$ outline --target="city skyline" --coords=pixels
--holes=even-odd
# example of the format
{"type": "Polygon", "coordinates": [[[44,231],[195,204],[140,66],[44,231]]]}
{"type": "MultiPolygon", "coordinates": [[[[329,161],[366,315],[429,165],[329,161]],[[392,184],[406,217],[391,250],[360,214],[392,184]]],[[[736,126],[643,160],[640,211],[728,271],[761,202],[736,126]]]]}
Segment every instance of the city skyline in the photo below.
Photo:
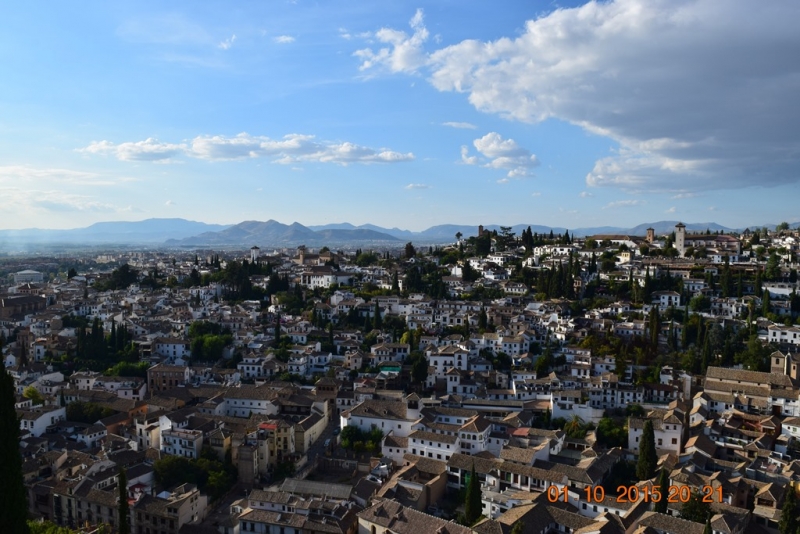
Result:
{"type": "Polygon", "coordinates": [[[618,0],[604,3],[509,2],[502,10],[478,3],[422,2],[374,6],[332,2],[243,3],[231,8],[211,5],[140,3],[133,5],[86,4],[79,14],[68,6],[39,3],[9,6],[0,37],[0,56],[8,74],[0,82],[0,187],[4,216],[0,228],[78,228],[102,221],[176,217],[221,224],[270,219],[313,226],[346,221],[419,231],[438,224],[537,224],[566,227],[631,226],[655,220],[712,221],[735,229],[796,220],[799,169],[796,92],[800,83],[800,60],[791,53],[800,43],[794,27],[800,6],[777,3],[755,9],[743,2],[618,0]]]}

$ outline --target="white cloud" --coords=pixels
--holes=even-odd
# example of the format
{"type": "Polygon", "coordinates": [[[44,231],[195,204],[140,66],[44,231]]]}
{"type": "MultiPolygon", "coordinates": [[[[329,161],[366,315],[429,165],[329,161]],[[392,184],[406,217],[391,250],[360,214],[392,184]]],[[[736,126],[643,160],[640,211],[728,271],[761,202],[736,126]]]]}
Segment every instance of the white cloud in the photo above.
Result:
{"type": "Polygon", "coordinates": [[[469,156],[469,148],[465,145],[461,147],[461,158],[463,163],[470,165],[475,165],[479,164],[478,156],[469,156]]]}
{"type": "Polygon", "coordinates": [[[676,207],[674,206],[672,207],[671,207],[666,210],[665,209],[665,213],[671,214],[676,212],[676,207]]]}
{"type": "Polygon", "coordinates": [[[697,196],[697,193],[683,192],[674,195],[670,198],[675,199],[682,199],[693,198],[697,196]]]}
{"type": "Polygon", "coordinates": [[[234,34],[229,38],[224,40],[218,44],[218,48],[223,49],[221,50],[226,50],[230,49],[233,45],[233,44],[236,39],[236,35],[234,34]]]}
{"type": "MultiPolygon", "coordinates": [[[[477,150],[483,157],[469,156],[469,149],[463,145],[461,149],[462,162],[472,165],[481,165],[488,168],[508,170],[507,178],[520,178],[532,175],[532,169],[539,165],[538,158],[525,148],[521,147],[512,139],[504,139],[499,133],[491,132],[481,138],[474,140],[473,144],[477,150]]],[[[507,181],[498,183],[506,183],[507,181]]]]}
{"type": "Polygon", "coordinates": [[[531,194],[532,197],[539,197],[543,194],[539,191],[536,191],[531,194]]]}
{"type": "Polygon", "coordinates": [[[17,184],[21,181],[35,182],[40,185],[44,181],[51,181],[59,183],[68,183],[74,185],[79,185],[102,186],[115,185],[122,181],[127,181],[130,179],[110,179],[106,176],[102,176],[96,173],[57,168],[39,168],[27,166],[15,165],[9,166],[0,166],[0,183],[17,184]]]}
{"type": "Polygon", "coordinates": [[[273,38],[273,41],[280,44],[287,44],[292,43],[295,41],[295,37],[287,35],[281,35],[273,38]]]}
{"type": "Polygon", "coordinates": [[[717,208],[714,206],[709,206],[708,209],[708,211],[716,211],[717,208]]]}
{"type": "Polygon", "coordinates": [[[423,50],[423,45],[428,38],[429,33],[424,24],[423,9],[418,9],[408,24],[414,32],[409,36],[406,32],[383,27],[374,34],[374,38],[381,43],[388,45],[375,51],[370,48],[359,49],[353,54],[361,60],[360,70],[365,71],[378,66],[386,67],[392,72],[414,72],[427,62],[427,58],[423,50]]]}
{"type": "Polygon", "coordinates": [[[453,128],[462,129],[477,129],[476,125],[466,122],[445,122],[441,125],[448,126],[453,128]]]}
{"type": "Polygon", "coordinates": [[[646,204],[646,202],[642,200],[621,200],[617,201],[611,202],[604,206],[603,209],[611,209],[631,207],[640,206],[646,204]]]}
{"type": "Polygon", "coordinates": [[[86,153],[95,154],[111,155],[119,159],[125,161],[144,161],[161,162],[166,161],[185,152],[187,147],[183,144],[179,144],[163,143],[153,138],[149,138],[143,141],[122,143],[117,145],[107,140],[91,142],[89,146],[79,151],[86,153]]]}
{"type": "Polygon", "coordinates": [[[168,200],[165,202],[165,206],[172,206],[176,204],[172,201],[172,200],[168,200]]]}
{"type": "Polygon", "coordinates": [[[430,189],[431,187],[430,185],[418,183],[411,183],[404,187],[406,188],[404,189],[411,190],[430,189]]]}
{"type": "Polygon", "coordinates": [[[350,34],[346,28],[339,28],[339,36],[344,39],[348,40],[352,39],[352,35],[350,34]]]}
{"type": "Polygon", "coordinates": [[[800,2],[770,2],[756,10],[749,0],[612,0],[600,2],[590,1],[576,8],[560,8],[527,22],[519,34],[490,41],[468,40],[424,54],[422,38],[415,41],[405,33],[383,28],[384,35],[395,35],[395,46],[359,54],[362,71],[379,64],[391,64],[393,72],[425,72],[437,90],[464,93],[475,109],[531,124],[555,117],[619,142],[620,152],[598,161],[585,178],[588,185],[652,191],[693,191],[744,187],[756,184],[771,186],[800,181],[800,106],[795,105],[800,83],[800,66],[794,51],[800,49],[800,35],[795,24],[800,18],[800,2]],[[395,62],[401,44],[415,52],[413,61],[395,62]]]}
{"type": "Polygon", "coordinates": [[[581,191],[579,195],[580,198],[589,198],[594,196],[595,195],[587,191],[581,191]]]}
{"type": "Polygon", "coordinates": [[[109,213],[135,211],[131,206],[123,207],[98,200],[94,197],[87,195],[81,195],[55,189],[26,189],[10,187],[11,188],[0,188],[0,207],[7,211],[30,212],[38,210],[43,210],[49,212],[88,212],[109,213]]]}
{"type": "Polygon", "coordinates": [[[115,144],[109,141],[94,142],[79,151],[86,153],[111,155],[126,161],[153,161],[160,162],[169,161],[179,155],[211,161],[217,161],[264,157],[272,157],[274,162],[285,164],[308,162],[335,163],[345,165],[352,163],[390,163],[410,161],[414,159],[413,153],[402,153],[383,148],[375,149],[348,142],[324,142],[316,141],[313,135],[289,134],[277,140],[262,136],[251,136],[245,132],[232,137],[220,136],[198,136],[186,144],[162,143],[154,139],[148,139],[144,141],[115,144]]]}

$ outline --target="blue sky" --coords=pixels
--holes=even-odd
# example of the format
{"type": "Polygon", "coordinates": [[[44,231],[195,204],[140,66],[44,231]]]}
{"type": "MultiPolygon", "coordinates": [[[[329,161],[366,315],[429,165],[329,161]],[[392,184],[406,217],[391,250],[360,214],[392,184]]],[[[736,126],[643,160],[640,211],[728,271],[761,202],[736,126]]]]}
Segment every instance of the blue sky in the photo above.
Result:
{"type": "Polygon", "coordinates": [[[0,228],[73,228],[99,221],[175,217],[221,223],[272,219],[309,225],[347,221],[418,230],[437,224],[542,224],[571,227],[636,224],[661,220],[712,221],[735,227],[800,220],[797,207],[800,173],[800,32],[800,4],[780,1],[758,7],[742,0],[621,0],[599,3],[507,2],[278,2],[156,2],[12,3],[5,8],[0,31],[0,228]]]}

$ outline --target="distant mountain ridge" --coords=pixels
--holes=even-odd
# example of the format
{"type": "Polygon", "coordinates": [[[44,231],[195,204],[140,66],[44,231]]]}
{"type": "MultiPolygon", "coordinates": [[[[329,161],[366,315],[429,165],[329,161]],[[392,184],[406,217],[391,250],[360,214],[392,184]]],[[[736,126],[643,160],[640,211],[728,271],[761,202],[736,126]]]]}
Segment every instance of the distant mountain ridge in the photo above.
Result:
{"type": "Polygon", "coordinates": [[[160,244],[169,239],[178,239],[192,236],[204,232],[214,232],[226,229],[230,225],[211,224],[178,218],[152,218],[147,220],[129,222],[127,221],[99,222],[84,228],[61,230],[42,229],[0,230],[0,244],[13,245],[52,244],[81,244],[90,245],[111,243],[116,244],[160,244]]]}
{"type": "Polygon", "coordinates": [[[315,231],[296,222],[287,225],[271,219],[265,222],[255,221],[246,221],[217,232],[206,232],[189,238],[168,240],[166,244],[171,246],[296,246],[301,244],[313,246],[365,243],[382,244],[386,246],[399,244],[400,239],[389,234],[362,228],[356,228],[348,224],[339,225],[315,231]]]}
{"type": "MultiPolygon", "coordinates": [[[[441,244],[454,242],[457,232],[464,238],[477,235],[477,225],[442,224],[417,232],[396,228],[385,228],[371,224],[354,225],[346,222],[323,225],[305,226],[297,222],[287,225],[271,219],[266,221],[246,221],[233,225],[211,224],[177,218],[154,218],[140,221],[98,222],[87,227],[65,230],[36,229],[0,230],[0,245],[11,246],[50,245],[137,245],[141,244],[188,247],[217,246],[295,246],[303,244],[310,246],[395,246],[410,241],[416,244],[441,244]]],[[[659,221],[637,225],[630,228],[611,226],[576,228],[569,229],[570,234],[576,237],[604,234],[618,234],[634,236],[645,236],[647,228],[653,227],[657,235],[669,234],[679,221],[659,221]]],[[[712,222],[704,223],[685,223],[688,232],[741,231],[745,228],[732,229],[712,222]]],[[[518,235],[529,227],[534,232],[563,234],[566,228],[541,225],[511,224],[511,231],[518,235]]],[[[483,227],[489,231],[500,230],[502,226],[490,224],[483,227]]],[[[752,225],[751,229],[765,227],[774,229],[776,224],[752,225]]],[[[798,223],[791,223],[792,228],[798,227],[798,223]]]]}

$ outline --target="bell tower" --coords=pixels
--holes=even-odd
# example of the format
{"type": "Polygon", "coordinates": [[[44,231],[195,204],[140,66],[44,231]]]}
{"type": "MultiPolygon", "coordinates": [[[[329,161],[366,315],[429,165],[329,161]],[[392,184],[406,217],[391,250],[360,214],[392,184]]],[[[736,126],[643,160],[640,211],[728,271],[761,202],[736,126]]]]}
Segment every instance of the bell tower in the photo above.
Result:
{"type": "Polygon", "coordinates": [[[674,246],[678,251],[681,257],[683,257],[685,252],[685,226],[681,221],[675,227],[675,241],[674,246]]]}

